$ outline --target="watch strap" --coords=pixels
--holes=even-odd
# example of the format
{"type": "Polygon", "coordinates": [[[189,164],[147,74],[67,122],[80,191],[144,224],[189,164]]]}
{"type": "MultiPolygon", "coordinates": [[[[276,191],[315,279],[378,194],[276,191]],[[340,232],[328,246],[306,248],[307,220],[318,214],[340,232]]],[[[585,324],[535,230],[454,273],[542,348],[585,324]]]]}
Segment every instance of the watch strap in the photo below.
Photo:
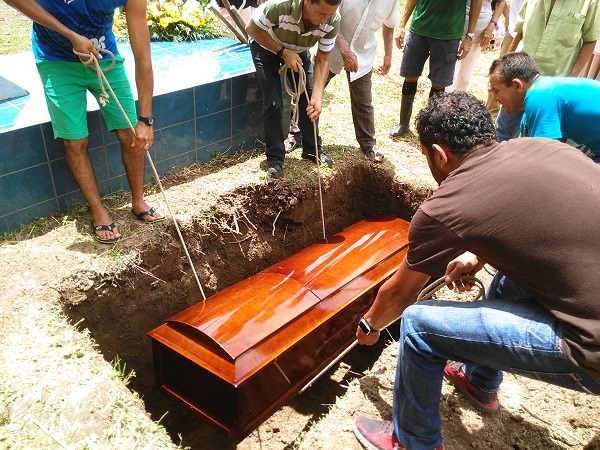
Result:
{"type": "Polygon", "coordinates": [[[154,116],[150,115],[148,116],[138,116],[138,120],[141,121],[147,125],[150,126],[154,125],[154,116]]]}
{"type": "Polygon", "coordinates": [[[282,58],[283,53],[285,49],[285,48],[283,45],[278,52],[277,51],[277,54],[276,54],[278,58],[282,58]]]}
{"type": "Polygon", "coordinates": [[[364,317],[362,317],[358,324],[361,329],[365,335],[370,335],[368,334],[379,332],[379,330],[377,330],[373,329],[364,317]]]}

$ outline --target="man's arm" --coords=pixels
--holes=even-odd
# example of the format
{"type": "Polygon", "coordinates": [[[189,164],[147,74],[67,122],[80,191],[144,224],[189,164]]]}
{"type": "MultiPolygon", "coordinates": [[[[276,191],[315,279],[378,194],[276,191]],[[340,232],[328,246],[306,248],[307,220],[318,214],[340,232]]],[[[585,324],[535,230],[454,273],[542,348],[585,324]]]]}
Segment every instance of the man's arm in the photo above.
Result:
{"type": "Polygon", "coordinates": [[[584,42],[578,54],[576,61],[572,70],[569,76],[584,76],[583,73],[588,63],[591,59],[593,55],[595,44],[596,46],[596,41],[592,41],[588,42],[584,42]]]}
{"type": "Polygon", "coordinates": [[[312,94],[307,109],[307,113],[310,119],[313,121],[317,120],[321,112],[322,104],[322,98],[325,86],[329,73],[329,68],[330,64],[329,62],[330,54],[318,50],[315,56],[314,69],[312,94]]]}
{"type": "Polygon", "coordinates": [[[382,29],[382,33],[384,48],[384,56],[382,65],[378,69],[378,73],[381,75],[386,75],[391,68],[392,62],[393,47],[394,33],[394,29],[383,25],[382,29]]]}
{"type": "Polygon", "coordinates": [[[508,52],[515,52],[518,45],[522,39],[523,35],[522,33],[518,32],[515,36],[511,42],[507,51],[508,52]]]}
{"type": "Polygon", "coordinates": [[[395,40],[396,40],[396,44],[399,49],[403,49],[405,41],[406,25],[408,21],[412,15],[417,4],[417,0],[407,0],[400,23],[398,29],[395,40]]]}
{"type": "MultiPolygon", "coordinates": [[[[406,308],[415,302],[417,295],[429,280],[429,275],[409,269],[402,264],[394,275],[382,285],[378,292],[375,300],[371,307],[364,316],[373,330],[380,330],[397,320],[406,308]]],[[[357,329],[356,336],[360,344],[372,345],[379,339],[379,333],[365,335],[359,326],[357,329]]]]}
{"type": "MultiPolygon", "coordinates": [[[[281,50],[281,45],[271,38],[271,37],[268,33],[257,26],[251,18],[246,25],[246,31],[251,38],[264,48],[276,54],[281,50]]],[[[299,55],[295,52],[285,48],[281,56],[286,66],[297,72],[298,68],[302,66],[302,61],[299,55]]]]}
{"type": "Polygon", "coordinates": [[[75,51],[86,54],[93,53],[97,59],[102,59],[101,55],[97,50],[89,39],[76,33],[64,25],[53,16],[38,3],[34,0],[5,0],[5,3],[19,11],[37,23],[45,27],[55,31],[63,36],[71,42],[75,51]]]}
{"type": "MultiPolygon", "coordinates": [[[[129,0],[126,5],[125,10],[130,43],[134,57],[135,63],[135,76],[138,95],[139,116],[145,116],[152,115],[153,82],[153,72],[150,48],[150,40],[146,16],[146,12],[147,4],[146,0],[129,0]]],[[[133,142],[132,147],[137,145],[140,149],[144,150],[145,145],[151,146],[153,143],[153,128],[140,121],[136,127],[136,131],[137,143],[133,142]]]]}
{"type": "MultiPolygon", "coordinates": [[[[469,20],[467,29],[467,33],[473,33],[475,29],[480,13],[482,4],[482,0],[471,0],[470,3],[469,16],[469,20]]],[[[461,40],[458,51],[458,59],[460,60],[466,57],[472,45],[472,38],[466,36],[461,40]]]]}
{"type": "Polygon", "coordinates": [[[336,38],[336,46],[340,52],[341,56],[344,63],[344,69],[348,72],[357,72],[358,68],[358,64],[356,55],[354,53],[340,31],[339,31],[336,38]]]}
{"type": "MultiPolygon", "coordinates": [[[[480,38],[480,44],[481,49],[485,49],[489,43],[499,20],[502,15],[503,15],[506,8],[506,4],[505,0],[497,0],[495,8],[490,22],[482,32],[480,38]]],[[[509,16],[507,15],[504,16],[507,17],[509,16]]],[[[505,18],[505,22],[507,19],[505,18]]]]}

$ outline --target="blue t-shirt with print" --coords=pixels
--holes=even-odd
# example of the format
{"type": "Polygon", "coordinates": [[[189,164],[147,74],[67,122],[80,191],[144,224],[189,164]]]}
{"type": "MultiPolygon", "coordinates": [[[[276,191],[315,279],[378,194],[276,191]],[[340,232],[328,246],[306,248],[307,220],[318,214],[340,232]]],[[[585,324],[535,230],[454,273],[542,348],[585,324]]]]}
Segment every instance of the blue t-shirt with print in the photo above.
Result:
{"type": "Polygon", "coordinates": [[[600,81],[586,78],[540,76],[526,93],[524,101],[524,113],[521,123],[521,136],[540,137],[545,137],[553,139],[563,139],[573,141],[574,145],[588,155],[600,155],[600,133],[597,128],[600,123],[600,81]]]}
{"type": "MultiPolygon", "coordinates": [[[[112,29],[115,9],[126,4],[128,0],[37,0],[37,2],[53,16],[68,28],[83,36],[89,38],[97,47],[107,49],[117,56],[118,52],[116,42],[112,29]]],[[[36,58],[46,60],[79,61],[78,57],[74,54],[71,42],[58,33],[34,22],[32,41],[33,52],[36,58]]]]}

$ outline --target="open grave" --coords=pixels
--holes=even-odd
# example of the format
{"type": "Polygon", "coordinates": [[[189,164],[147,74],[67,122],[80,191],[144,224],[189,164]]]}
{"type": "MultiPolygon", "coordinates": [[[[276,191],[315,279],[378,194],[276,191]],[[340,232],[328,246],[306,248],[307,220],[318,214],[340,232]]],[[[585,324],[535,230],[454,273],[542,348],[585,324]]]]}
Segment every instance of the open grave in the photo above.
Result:
{"type": "MultiPolygon", "coordinates": [[[[146,334],[172,316],[203,299],[171,221],[155,237],[153,242],[140,252],[140,260],[135,266],[116,276],[99,279],[91,274],[81,273],[60,288],[64,311],[72,321],[88,329],[106,360],[113,361],[117,358],[136,373],[128,385],[145,400],[146,408],[154,420],[160,420],[176,442],[180,435],[185,445],[195,448],[211,448],[206,442],[216,442],[214,449],[233,447],[235,442],[208,426],[185,408],[157,390],[155,386],[151,341],[146,334]]],[[[207,297],[252,275],[322,239],[322,225],[318,192],[313,180],[290,184],[267,184],[241,187],[221,197],[211,219],[194,217],[182,227],[182,233],[207,297]]],[[[364,218],[389,214],[409,221],[414,210],[430,193],[428,187],[418,191],[395,180],[393,170],[382,168],[374,169],[368,162],[347,165],[335,178],[326,178],[323,190],[323,199],[326,234],[330,236],[364,218]]],[[[300,408],[310,410],[310,417],[317,417],[323,413],[323,405],[344,391],[326,376],[293,402],[300,408]]],[[[351,360],[352,372],[359,373],[376,359],[382,346],[369,349],[357,349],[344,358],[351,360]]],[[[335,365],[329,372],[337,371],[335,365]]]]}

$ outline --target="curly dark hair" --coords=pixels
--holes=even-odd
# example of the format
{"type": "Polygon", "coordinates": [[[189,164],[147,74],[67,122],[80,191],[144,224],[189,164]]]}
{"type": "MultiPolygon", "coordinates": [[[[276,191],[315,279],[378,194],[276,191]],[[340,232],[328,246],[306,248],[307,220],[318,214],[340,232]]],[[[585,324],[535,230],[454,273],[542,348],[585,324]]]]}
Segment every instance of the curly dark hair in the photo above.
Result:
{"type": "Polygon", "coordinates": [[[480,144],[489,145],[497,139],[497,134],[490,115],[486,108],[477,98],[465,92],[457,91],[450,93],[440,93],[431,97],[428,103],[419,113],[417,117],[417,129],[420,141],[427,149],[431,149],[433,144],[443,145],[456,155],[466,155],[471,149],[480,144]]]}
{"type": "Polygon", "coordinates": [[[540,74],[539,68],[534,60],[526,52],[510,52],[493,61],[490,67],[489,73],[490,75],[496,72],[499,72],[499,80],[507,86],[511,84],[512,80],[517,78],[529,83],[538,75],[540,74]]]}

